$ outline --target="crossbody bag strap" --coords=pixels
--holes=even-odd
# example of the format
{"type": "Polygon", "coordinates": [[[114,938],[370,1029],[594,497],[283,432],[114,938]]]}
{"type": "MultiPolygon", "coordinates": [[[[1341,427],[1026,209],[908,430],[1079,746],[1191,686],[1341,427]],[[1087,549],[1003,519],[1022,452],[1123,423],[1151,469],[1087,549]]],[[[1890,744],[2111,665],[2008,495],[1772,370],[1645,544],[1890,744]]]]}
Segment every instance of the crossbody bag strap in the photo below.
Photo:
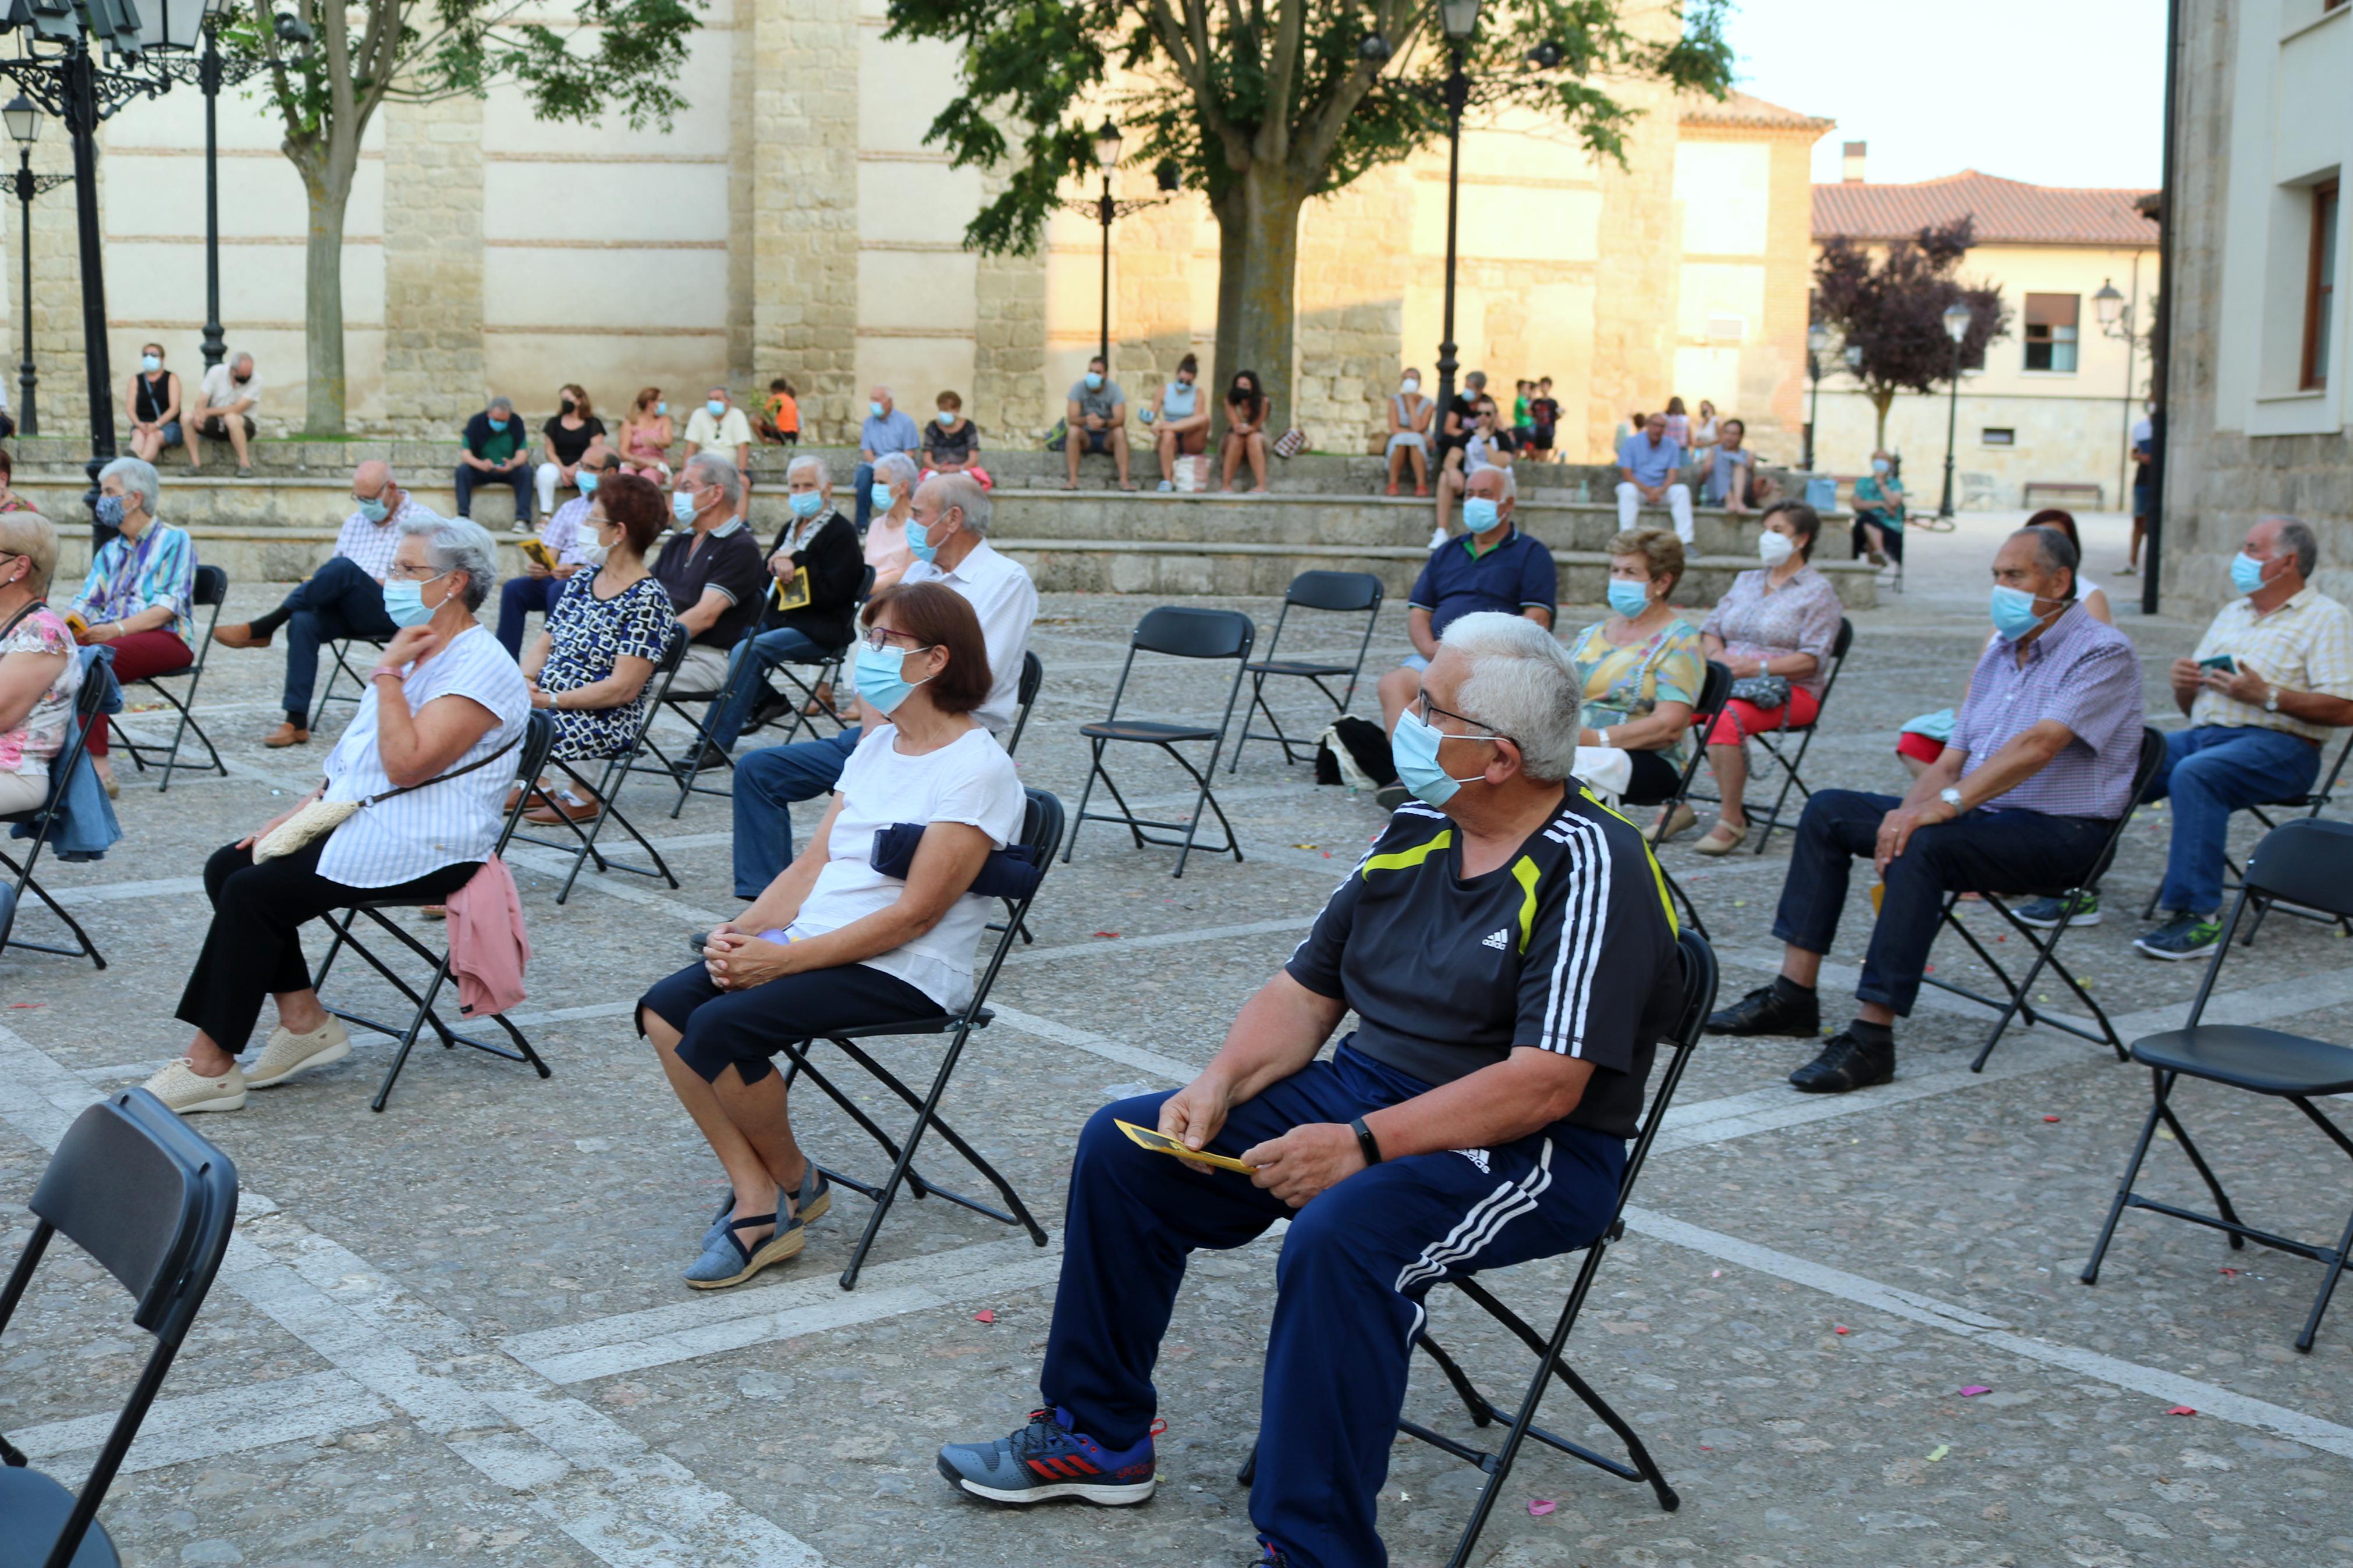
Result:
{"type": "Polygon", "coordinates": [[[415,785],[396,787],[365,798],[359,803],[363,806],[375,805],[401,795],[423,789],[480,769],[499,759],[520,744],[528,729],[527,722],[524,731],[495,752],[473,763],[456,768],[415,785]]]}
{"type": "Polygon", "coordinates": [[[47,607],[46,597],[33,600],[8,620],[5,626],[0,626],[0,638],[4,638],[36,610],[47,607]]]}

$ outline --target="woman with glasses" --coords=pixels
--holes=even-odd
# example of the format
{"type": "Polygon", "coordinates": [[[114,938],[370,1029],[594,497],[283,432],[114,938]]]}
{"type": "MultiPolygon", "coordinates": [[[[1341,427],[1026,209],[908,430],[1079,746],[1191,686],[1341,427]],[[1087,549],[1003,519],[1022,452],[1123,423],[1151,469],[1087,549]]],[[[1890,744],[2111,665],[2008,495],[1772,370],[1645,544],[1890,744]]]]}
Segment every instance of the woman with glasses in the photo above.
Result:
{"type": "Polygon", "coordinates": [[[711,931],[702,959],[658,983],[642,996],[636,1015],[671,1086],[718,1157],[733,1189],[702,1236],[686,1282],[702,1289],[738,1285],[803,1249],[807,1224],[830,1206],[830,1188],[793,1137],[784,1080],[770,1063],[786,1047],[854,1027],[910,1022],[959,1011],[972,997],[974,948],[988,920],[989,900],[967,891],[988,855],[1019,837],[1026,800],[1011,761],[974,716],[994,683],[980,623],[967,600],[945,584],[918,582],[881,591],[867,603],[855,669],[857,694],[889,721],[867,731],[846,764],[828,808],[806,849],[739,915],[711,931]],[[922,825],[921,843],[901,876],[873,865],[878,833],[899,824],[922,825]]]}
{"type": "Polygon", "coordinates": [[[345,1029],[320,1003],[302,954],[301,925],[364,898],[417,904],[438,903],[465,886],[489,858],[501,830],[511,770],[495,764],[522,741],[532,702],[520,669],[475,616],[494,582],[495,542],[476,523],[424,514],[406,519],[383,591],[385,613],[398,629],[378,658],[351,722],[326,760],[323,783],[286,814],[211,856],[203,876],[214,914],[175,1016],[196,1030],[187,1054],[152,1077],[145,1087],[180,1114],[242,1110],[250,1089],[272,1087],[350,1055],[345,1029]],[[266,997],[275,998],[278,1024],[249,1074],[239,1065],[266,997]],[[256,850],[300,814],[290,837],[311,836],[261,859],[256,850]]]}

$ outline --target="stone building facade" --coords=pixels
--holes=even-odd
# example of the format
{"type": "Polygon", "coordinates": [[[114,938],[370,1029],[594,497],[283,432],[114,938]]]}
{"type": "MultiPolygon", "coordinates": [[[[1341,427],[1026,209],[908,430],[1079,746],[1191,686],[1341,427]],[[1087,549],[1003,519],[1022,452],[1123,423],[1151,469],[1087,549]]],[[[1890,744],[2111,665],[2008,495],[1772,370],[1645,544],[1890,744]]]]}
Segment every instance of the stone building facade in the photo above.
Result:
{"type": "Polygon", "coordinates": [[[2336,189],[2353,152],[2353,6],[2317,0],[2187,0],[2176,124],[2179,178],[2174,227],[2178,291],[2166,405],[2168,414],[2163,586],[2169,606],[2216,605],[2230,595],[2226,567],[2252,523],[2269,512],[2291,512],[2313,523],[2320,536],[2319,586],[2338,599],[2353,603],[2353,414],[2346,392],[2353,377],[2353,314],[2342,306],[2353,283],[2353,240],[2336,189]]]}
{"type": "MultiPolygon", "coordinates": [[[[423,437],[448,431],[497,390],[538,421],[575,379],[608,415],[652,384],[681,409],[719,381],[752,405],[776,374],[795,382],[811,439],[851,438],[869,384],[885,383],[919,419],[942,388],[957,390],[988,441],[1035,444],[1097,341],[1102,231],[1091,214],[1058,214],[1031,256],[976,256],[962,245],[964,226],[996,186],[984,172],[952,169],[922,136],[955,86],[947,47],[883,42],[883,0],[713,0],[678,85],[689,104],[668,133],[538,122],[519,95],[382,110],[370,130],[347,219],[343,258],[348,404],[353,428],[423,437]]],[[[1515,377],[1554,376],[1567,459],[1606,458],[1617,421],[1676,394],[1746,414],[1768,457],[1795,456],[1802,382],[1808,149],[1831,123],[1747,98],[1693,103],[1641,82],[1620,88],[1641,110],[1623,166],[1589,158],[1562,127],[1508,111],[1472,124],[1465,135],[1456,333],[1463,369],[1484,368],[1506,400],[1515,377]]],[[[1417,363],[1433,390],[1443,281],[1445,154],[1441,146],[1313,203],[1303,220],[1293,404],[1277,414],[1325,451],[1366,451],[1402,366],[1417,363]]],[[[127,110],[102,129],[112,353],[121,381],[143,339],[161,338],[175,370],[196,373],[203,310],[202,100],[180,90],[127,110]]],[[[223,313],[232,348],[255,353],[266,384],[265,426],[291,431],[303,416],[303,193],[262,100],[233,89],[221,99],[223,313]]],[[[1188,195],[1122,219],[1113,236],[1113,374],[1139,406],[1188,350],[1212,382],[1218,230],[1204,203],[1188,195]]],[[[53,433],[81,405],[69,207],[61,194],[36,207],[35,328],[53,433]]],[[[1120,195],[1154,195],[1150,170],[1124,169],[1120,195]]]]}

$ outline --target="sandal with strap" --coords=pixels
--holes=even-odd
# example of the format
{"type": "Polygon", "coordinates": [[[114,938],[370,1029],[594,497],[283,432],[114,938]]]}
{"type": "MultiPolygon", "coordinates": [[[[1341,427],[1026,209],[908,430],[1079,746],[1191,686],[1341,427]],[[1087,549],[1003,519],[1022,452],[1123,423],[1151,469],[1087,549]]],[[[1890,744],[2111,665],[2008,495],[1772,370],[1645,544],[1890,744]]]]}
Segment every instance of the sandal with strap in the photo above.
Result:
{"type": "MultiPolygon", "coordinates": [[[[820,1217],[829,1211],[832,1194],[830,1183],[810,1160],[807,1164],[801,1189],[795,1198],[794,1211],[797,1223],[806,1225],[820,1217]]],[[[737,1202],[732,1192],[723,1197],[703,1236],[702,1246],[708,1251],[729,1229],[729,1217],[737,1202]]]]}
{"type": "Polygon", "coordinates": [[[739,1217],[728,1223],[719,1241],[707,1248],[683,1276],[691,1287],[707,1289],[726,1288],[744,1283],[769,1267],[796,1256],[806,1243],[806,1229],[798,1223],[784,1224],[776,1214],[739,1217]],[[762,1226],[777,1226],[771,1236],[749,1247],[737,1233],[762,1226]]]}

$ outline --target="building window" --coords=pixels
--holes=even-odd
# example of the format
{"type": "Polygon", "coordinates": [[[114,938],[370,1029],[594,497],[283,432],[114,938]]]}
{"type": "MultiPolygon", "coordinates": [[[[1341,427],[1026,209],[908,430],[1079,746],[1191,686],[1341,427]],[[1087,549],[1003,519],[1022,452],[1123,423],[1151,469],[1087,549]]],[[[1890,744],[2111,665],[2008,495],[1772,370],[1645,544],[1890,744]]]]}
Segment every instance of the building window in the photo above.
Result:
{"type": "Polygon", "coordinates": [[[1990,447],[2010,447],[2016,445],[2015,428],[2010,427],[1984,427],[1981,432],[1981,445],[1990,447]]]}
{"type": "Polygon", "coordinates": [[[2327,387],[2332,331],[2340,185],[2333,177],[2313,188],[2307,286],[2305,305],[2300,386],[2306,389],[2321,389],[2327,387]]]}
{"type": "Polygon", "coordinates": [[[2077,337],[2080,295],[2028,293],[2025,298],[2025,370],[2031,371],[2073,373],[2077,367],[2077,337]]]}

